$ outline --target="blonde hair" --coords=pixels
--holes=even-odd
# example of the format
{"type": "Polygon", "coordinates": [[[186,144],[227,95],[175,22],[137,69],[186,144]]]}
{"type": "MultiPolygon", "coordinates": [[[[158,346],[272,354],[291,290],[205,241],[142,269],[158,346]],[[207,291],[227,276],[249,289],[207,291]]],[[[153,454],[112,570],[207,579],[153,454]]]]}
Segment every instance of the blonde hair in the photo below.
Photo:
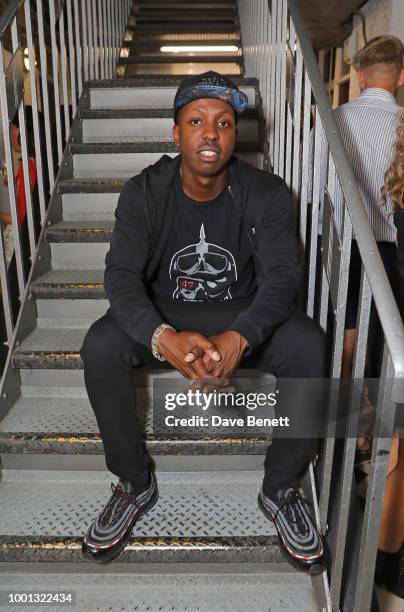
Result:
{"type": "Polygon", "coordinates": [[[404,110],[400,113],[397,130],[397,136],[393,151],[393,158],[384,176],[384,183],[381,192],[383,202],[386,203],[387,196],[390,196],[393,202],[395,209],[404,208],[403,195],[404,197],[404,110]]]}

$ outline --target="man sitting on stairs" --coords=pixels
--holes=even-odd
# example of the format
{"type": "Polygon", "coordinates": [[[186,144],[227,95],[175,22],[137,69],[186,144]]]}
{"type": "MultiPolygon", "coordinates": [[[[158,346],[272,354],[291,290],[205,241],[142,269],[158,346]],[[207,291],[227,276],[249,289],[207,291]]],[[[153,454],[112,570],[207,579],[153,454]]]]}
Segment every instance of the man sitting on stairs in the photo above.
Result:
{"type": "MultiPolygon", "coordinates": [[[[213,72],[184,78],[175,95],[173,137],[180,154],[173,159],[165,156],[126,183],[119,198],[110,249],[106,257],[105,290],[110,303],[109,311],[89,328],[81,350],[87,392],[99,425],[108,469],[120,479],[117,485],[112,485],[112,496],[88,529],[83,542],[83,554],[97,561],[110,561],[125,548],[137,520],[154,506],[158,498],[157,482],[134,413],[136,400],[132,369],[141,366],[160,368],[162,360],[189,379],[207,379],[226,383],[239,365],[275,374],[278,380],[323,378],[325,365],[325,342],[318,324],[296,308],[300,276],[293,210],[288,188],[280,177],[254,168],[234,157],[237,118],[248,106],[248,98],[230,79],[213,72]]],[[[296,567],[314,574],[324,570],[324,544],[306,508],[307,504],[297,487],[316,451],[315,438],[274,438],[264,463],[265,473],[258,501],[262,514],[276,525],[281,550],[296,567]]],[[[306,414],[309,397],[304,388],[288,396],[297,413],[306,414]]],[[[284,401],[289,392],[285,384],[284,401]]]]}

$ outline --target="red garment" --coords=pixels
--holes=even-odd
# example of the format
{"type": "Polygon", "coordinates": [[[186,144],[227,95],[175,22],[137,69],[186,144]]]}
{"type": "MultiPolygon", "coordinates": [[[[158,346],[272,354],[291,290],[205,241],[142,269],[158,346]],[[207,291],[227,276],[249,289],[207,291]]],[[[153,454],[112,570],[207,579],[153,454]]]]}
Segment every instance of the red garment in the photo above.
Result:
{"type": "MultiPolygon", "coordinates": [[[[18,218],[18,222],[21,227],[26,215],[26,203],[25,190],[23,169],[23,165],[20,159],[18,167],[16,178],[17,202],[18,218]]],[[[34,189],[36,185],[37,179],[37,173],[35,159],[30,157],[29,160],[30,182],[31,194],[34,189]]]]}

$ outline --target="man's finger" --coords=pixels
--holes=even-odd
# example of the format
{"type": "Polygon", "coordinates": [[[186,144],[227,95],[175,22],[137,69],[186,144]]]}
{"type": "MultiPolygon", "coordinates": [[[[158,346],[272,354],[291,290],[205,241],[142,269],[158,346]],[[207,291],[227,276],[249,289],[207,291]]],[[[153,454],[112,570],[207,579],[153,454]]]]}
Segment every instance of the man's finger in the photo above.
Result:
{"type": "Polygon", "coordinates": [[[192,363],[196,361],[199,358],[203,356],[204,352],[202,348],[198,346],[193,346],[195,347],[191,348],[189,352],[185,355],[184,360],[187,363],[192,363]]]}
{"type": "Polygon", "coordinates": [[[201,379],[210,378],[212,375],[207,371],[202,359],[197,359],[196,361],[192,363],[191,368],[196,372],[197,376],[201,379]]]}
{"type": "Polygon", "coordinates": [[[193,340],[198,347],[202,348],[204,352],[208,354],[214,361],[221,361],[221,356],[214,343],[206,338],[200,334],[194,334],[193,340]]]}

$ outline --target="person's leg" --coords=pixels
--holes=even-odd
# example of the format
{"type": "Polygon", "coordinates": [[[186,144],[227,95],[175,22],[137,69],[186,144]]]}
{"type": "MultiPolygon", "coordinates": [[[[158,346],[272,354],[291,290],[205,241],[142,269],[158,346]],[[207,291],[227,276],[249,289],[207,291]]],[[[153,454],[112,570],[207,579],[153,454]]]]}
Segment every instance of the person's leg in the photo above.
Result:
{"type": "Polygon", "coordinates": [[[388,553],[395,553],[399,551],[404,541],[404,438],[398,438],[398,444],[397,461],[395,466],[389,474],[387,478],[384,496],[380,530],[379,535],[379,549],[388,553]]]}
{"type": "Polygon", "coordinates": [[[136,396],[133,373],[133,368],[153,360],[150,352],[143,346],[135,342],[117,326],[109,311],[105,315],[91,325],[85,337],[80,353],[84,363],[84,375],[88,396],[96,417],[104,447],[106,463],[109,470],[120,478],[131,482],[138,491],[148,482],[149,477],[150,459],[146,452],[137,420],[136,409],[136,396]]]}
{"type": "Polygon", "coordinates": [[[278,541],[282,552],[293,566],[312,575],[323,572],[325,563],[323,539],[307,509],[305,500],[298,490],[299,481],[306,471],[310,462],[314,457],[317,446],[317,439],[313,433],[313,428],[318,429],[321,413],[324,408],[324,385],[322,381],[325,375],[325,338],[321,329],[316,323],[301,312],[296,312],[293,316],[276,330],[268,342],[263,345],[256,356],[258,368],[274,373],[277,378],[276,387],[278,391],[277,397],[276,416],[290,416],[291,425],[299,428],[292,437],[286,438],[287,430],[277,429],[267,453],[264,464],[265,470],[263,484],[258,496],[258,505],[265,517],[273,523],[278,533],[278,541]]]}
{"type": "MultiPolygon", "coordinates": [[[[307,379],[323,379],[325,375],[325,338],[321,328],[301,311],[296,311],[292,317],[278,327],[267,343],[256,350],[248,361],[253,362],[255,367],[274,374],[277,379],[278,397],[277,414],[292,414],[297,416],[301,422],[307,417],[312,423],[325,407],[321,406],[322,392],[319,383],[311,385],[307,379]]],[[[285,438],[286,430],[282,430],[279,436],[274,438],[268,450],[265,462],[264,492],[270,493],[282,488],[295,485],[307,469],[309,462],[314,456],[318,441],[314,438],[285,438]]]]}

